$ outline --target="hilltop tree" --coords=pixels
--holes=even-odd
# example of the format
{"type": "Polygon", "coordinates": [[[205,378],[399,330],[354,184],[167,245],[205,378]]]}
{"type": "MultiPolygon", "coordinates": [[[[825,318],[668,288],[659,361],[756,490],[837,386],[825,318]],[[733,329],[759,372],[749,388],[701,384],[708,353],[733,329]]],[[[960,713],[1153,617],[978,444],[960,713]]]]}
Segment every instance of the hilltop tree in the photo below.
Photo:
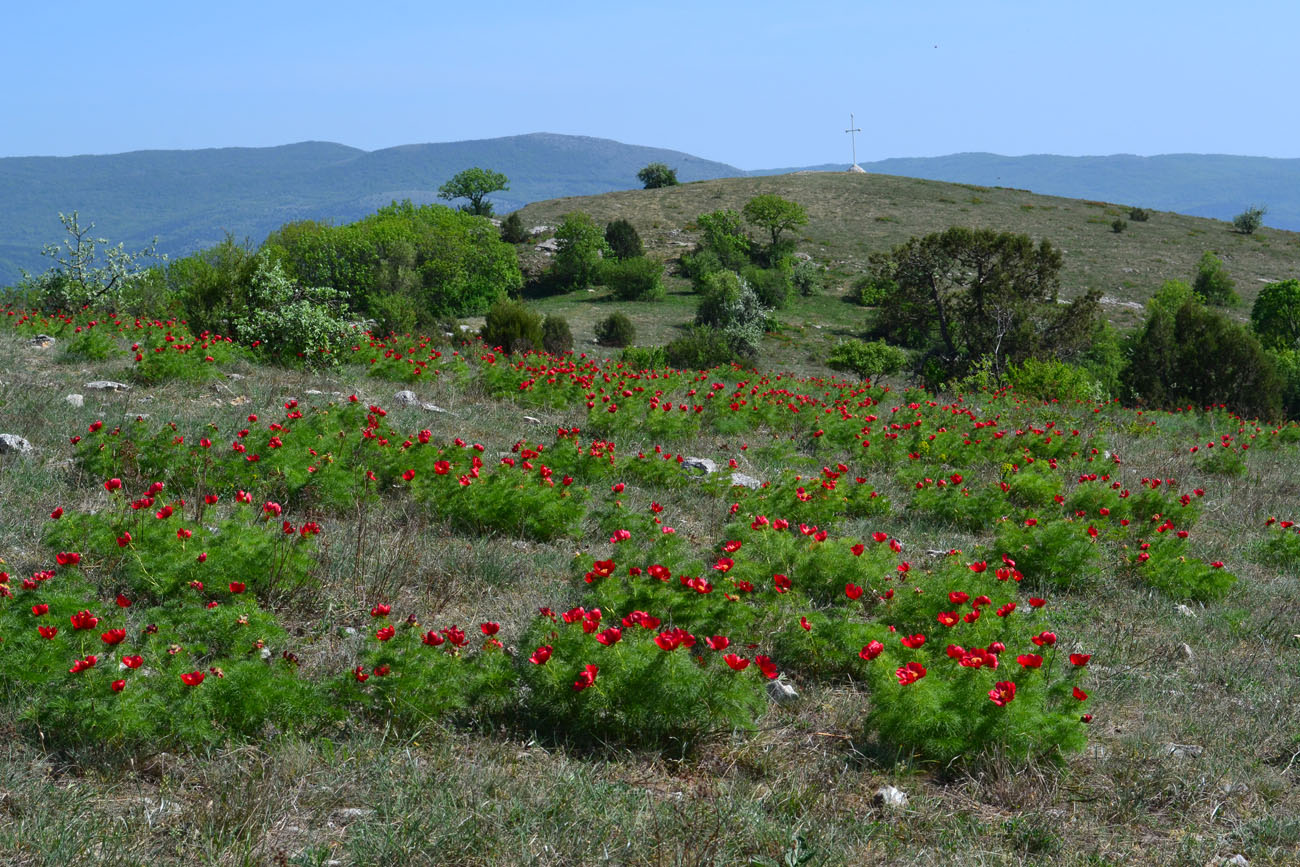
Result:
{"type": "Polygon", "coordinates": [[[780,235],[784,232],[807,224],[809,218],[804,208],[796,202],[790,201],[774,194],[764,194],[751,199],[741,210],[746,221],[767,231],[770,235],[769,258],[775,258],[779,243],[780,235]]]}
{"type": "Polygon", "coordinates": [[[1233,306],[1240,300],[1234,288],[1234,282],[1225,269],[1223,261],[1207,250],[1198,262],[1197,271],[1193,285],[1195,292],[1201,296],[1206,303],[1217,306],[1233,306]]]}
{"type": "Polygon", "coordinates": [[[1252,206],[1245,211],[1235,216],[1233,220],[1234,227],[1239,233],[1251,235],[1262,226],[1263,217],[1267,212],[1267,208],[1263,206],[1252,206]]]}
{"type": "Polygon", "coordinates": [[[70,215],[59,212],[58,217],[66,233],[62,245],[48,243],[41,252],[55,262],[47,272],[38,276],[24,275],[24,285],[34,290],[42,305],[48,309],[69,311],[92,305],[105,310],[117,310],[125,292],[150,274],[155,265],[165,261],[166,257],[156,254],[157,237],[148,247],[136,252],[128,252],[122,243],[110,247],[107,239],[93,237],[94,223],[83,226],[75,209],[70,215]]]}
{"type": "Polygon", "coordinates": [[[637,177],[643,184],[645,189],[655,189],[679,184],[675,169],[671,168],[662,162],[652,162],[643,168],[637,173],[637,177]]]}
{"type": "Polygon", "coordinates": [[[454,200],[460,198],[468,199],[468,204],[462,206],[462,210],[478,216],[492,216],[492,204],[484,199],[491,192],[509,190],[508,179],[504,174],[490,170],[475,167],[461,171],[439,188],[439,197],[446,200],[454,200]]]}

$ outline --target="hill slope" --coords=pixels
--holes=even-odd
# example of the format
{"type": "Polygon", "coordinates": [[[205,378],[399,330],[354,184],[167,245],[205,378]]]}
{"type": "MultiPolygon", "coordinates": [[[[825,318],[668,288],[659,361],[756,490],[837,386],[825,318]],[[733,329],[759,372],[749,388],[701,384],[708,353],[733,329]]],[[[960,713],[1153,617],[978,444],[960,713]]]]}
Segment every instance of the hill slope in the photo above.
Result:
{"type": "Polygon", "coordinates": [[[78,210],[84,222],[96,222],[96,233],[135,248],[158,236],[160,251],[176,257],[219,241],[225,231],[260,242],[268,232],[289,220],[308,218],[341,221],[355,220],[394,199],[409,198],[419,203],[435,201],[438,187],[458,171],[476,165],[491,167],[511,177],[511,190],[490,197],[502,214],[527,202],[564,195],[591,194],[637,186],[636,172],[649,162],[660,161],[675,165],[682,180],[744,174],[740,169],[670,150],[628,145],[603,139],[541,133],[488,140],[410,145],[369,152],[333,143],[307,142],[271,148],[230,148],[188,151],[145,151],[103,156],[0,158],[0,286],[17,277],[19,267],[38,272],[47,266],[40,255],[42,245],[59,240],[57,213],[78,210]]]}
{"type": "Polygon", "coordinates": [[[910,237],[961,225],[1013,231],[1051,240],[1065,251],[1063,286],[1068,297],[1093,287],[1105,293],[1109,318],[1124,325],[1136,321],[1142,303],[1167,279],[1191,280],[1203,251],[1212,250],[1222,257],[1247,305],[1264,283],[1300,275],[1300,233],[1265,228],[1251,237],[1235,233],[1229,223],[1166,212],[1153,212],[1148,223],[1131,222],[1125,232],[1113,233],[1111,223],[1118,216],[1128,217],[1127,206],[1038,195],[1018,190],[975,186],[885,175],[809,172],[757,178],[717,179],[657,190],[636,190],[534,203],[522,209],[525,225],[556,224],[564,212],[583,209],[602,222],[622,217],[632,221],[655,254],[669,259],[693,245],[692,221],[700,214],[722,208],[740,209],[750,197],[772,192],[803,204],[811,222],[798,233],[800,250],[831,266],[841,290],[866,267],[871,252],[884,251],[910,237]]]}

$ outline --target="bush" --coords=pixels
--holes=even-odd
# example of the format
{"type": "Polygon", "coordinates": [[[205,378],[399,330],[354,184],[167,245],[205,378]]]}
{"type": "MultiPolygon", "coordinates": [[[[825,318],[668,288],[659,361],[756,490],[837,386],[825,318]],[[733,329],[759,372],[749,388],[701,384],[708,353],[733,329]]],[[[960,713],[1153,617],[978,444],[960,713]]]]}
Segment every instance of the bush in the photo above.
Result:
{"type": "Polygon", "coordinates": [[[416,330],[419,315],[414,299],[407,295],[397,294],[383,294],[373,296],[370,301],[370,317],[375,323],[373,333],[377,336],[382,337],[392,334],[408,334],[416,330]]]}
{"type": "Polygon", "coordinates": [[[560,316],[552,314],[546,316],[543,325],[542,345],[546,352],[555,355],[560,355],[573,350],[573,337],[567,320],[560,316]]]}
{"type": "Polygon", "coordinates": [[[644,189],[653,189],[677,185],[679,183],[674,169],[661,162],[652,162],[643,168],[637,173],[637,177],[644,185],[644,189]]]}
{"type": "Polygon", "coordinates": [[[760,302],[764,307],[774,310],[785,309],[788,305],[792,288],[791,269],[778,267],[772,268],[762,268],[750,265],[741,271],[744,280],[752,287],[760,302]]]}
{"type": "Polygon", "coordinates": [[[706,289],[697,311],[696,324],[715,328],[726,338],[732,357],[754,358],[757,354],[767,322],[768,310],[763,307],[754,291],[745,280],[733,272],[721,271],[705,279],[706,289]]]}
{"type": "Polygon", "coordinates": [[[624,349],[620,360],[625,367],[637,370],[656,370],[669,366],[668,357],[663,347],[640,347],[630,346],[624,349]]]}
{"type": "Polygon", "coordinates": [[[699,245],[700,250],[710,250],[717,256],[722,268],[738,271],[750,262],[751,242],[747,233],[740,213],[726,208],[701,215],[695,220],[702,235],[699,245]]]}
{"type": "Polygon", "coordinates": [[[828,366],[833,369],[853,373],[862,379],[876,381],[901,369],[907,360],[906,354],[902,349],[890,345],[883,341],[864,342],[859,340],[840,341],[834,348],[828,360],[828,366]]]}
{"type": "Polygon", "coordinates": [[[492,347],[500,347],[505,353],[536,351],[544,345],[544,339],[541,316],[530,310],[521,302],[505,299],[497,302],[487,313],[484,325],[480,333],[485,344],[492,347]]]}
{"type": "Polygon", "coordinates": [[[1262,206],[1253,206],[1233,218],[1234,229],[1243,234],[1250,235],[1262,227],[1263,216],[1267,213],[1267,208],[1262,206]]]}
{"type": "Polygon", "coordinates": [[[1234,288],[1234,282],[1227,273],[1223,261],[1207,250],[1198,262],[1197,271],[1193,284],[1193,289],[1208,304],[1215,306],[1234,306],[1239,300],[1234,288]]]}
{"type": "Polygon", "coordinates": [[[286,275],[279,262],[272,262],[269,256],[262,254],[247,292],[249,308],[235,323],[236,334],[241,341],[256,348],[278,362],[298,360],[311,366],[337,364],[334,350],[342,343],[349,326],[341,315],[348,296],[331,288],[298,286],[286,275]]]}
{"type": "Polygon", "coordinates": [[[1268,284],[1261,290],[1252,307],[1251,324],[1262,343],[1272,349],[1300,349],[1300,280],[1290,279],[1268,284]]]}
{"type": "Polygon", "coordinates": [[[517,211],[509,214],[502,222],[500,229],[502,241],[512,244],[518,244],[527,242],[531,236],[524,225],[521,217],[517,211]]]}
{"type": "Polygon", "coordinates": [[[1080,367],[1060,361],[1027,359],[1021,364],[1008,367],[1007,378],[1014,391],[1024,396],[1044,400],[1050,399],[1089,401],[1101,399],[1100,390],[1095,381],[1080,367]]]}
{"type": "Polygon", "coordinates": [[[1133,207],[1129,213],[1129,219],[1135,222],[1147,222],[1150,218],[1151,214],[1150,210],[1139,207],[1133,207]]]}
{"type": "Polygon", "coordinates": [[[621,313],[614,313],[597,323],[595,327],[595,333],[598,343],[603,346],[612,347],[626,347],[634,342],[636,333],[634,325],[626,315],[621,313]]]}
{"type": "Polygon", "coordinates": [[[582,212],[574,212],[566,215],[554,234],[558,244],[553,274],[558,283],[571,289],[585,288],[599,281],[603,253],[608,249],[602,232],[590,215],[582,212]]]}
{"type": "Polygon", "coordinates": [[[1121,218],[1117,217],[1111,224],[1112,231],[1117,234],[1121,233],[1128,228],[1128,222],[1121,218]]]}
{"type": "Polygon", "coordinates": [[[661,262],[642,256],[624,259],[611,259],[603,262],[601,268],[601,281],[612,290],[615,297],[624,301],[650,301],[662,299],[666,292],[662,281],[663,267],[661,262]]]}
{"type": "Polygon", "coordinates": [[[627,259],[644,256],[644,248],[639,234],[633,225],[625,219],[618,219],[608,224],[605,231],[605,239],[612,254],[618,259],[627,259]]]}
{"type": "Polygon", "coordinates": [[[874,274],[868,274],[862,276],[852,284],[850,297],[858,304],[868,307],[879,307],[891,293],[897,291],[897,284],[893,281],[874,274]]]}
{"type": "Polygon", "coordinates": [[[791,284],[801,297],[810,297],[820,293],[824,286],[827,270],[825,266],[819,265],[810,260],[801,260],[794,267],[790,276],[791,284]]]}
{"type": "Polygon", "coordinates": [[[726,337],[718,329],[707,326],[695,326],[685,335],[670,342],[664,349],[668,363],[675,368],[694,370],[706,369],[729,363],[734,359],[734,354],[726,337]]]}

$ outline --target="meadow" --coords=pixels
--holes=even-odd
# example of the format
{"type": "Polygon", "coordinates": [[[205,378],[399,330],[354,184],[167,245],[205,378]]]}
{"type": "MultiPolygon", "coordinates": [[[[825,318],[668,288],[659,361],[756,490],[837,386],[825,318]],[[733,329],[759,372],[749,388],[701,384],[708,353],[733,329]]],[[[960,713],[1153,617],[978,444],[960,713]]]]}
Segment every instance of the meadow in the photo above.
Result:
{"type": "MultiPolygon", "coordinates": [[[[1300,665],[1296,456],[1300,427],[1238,418],[1218,407],[1145,412],[1110,403],[1043,401],[1004,391],[937,395],[833,377],[781,331],[765,339],[764,370],[632,371],[598,349],[565,356],[504,356],[474,340],[359,335],[319,373],[257,364],[248,349],[173,322],[7,312],[0,330],[0,431],[25,437],[32,452],[0,455],[0,726],[4,731],[0,850],[4,863],[443,864],[1208,864],[1239,854],[1251,864],[1293,864],[1300,850],[1300,718],[1291,693],[1300,665]],[[104,379],[130,388],[89,389],[104,379]]],[[[840,300],[821,298],[803,328],[830,327],[840,300]]]]}

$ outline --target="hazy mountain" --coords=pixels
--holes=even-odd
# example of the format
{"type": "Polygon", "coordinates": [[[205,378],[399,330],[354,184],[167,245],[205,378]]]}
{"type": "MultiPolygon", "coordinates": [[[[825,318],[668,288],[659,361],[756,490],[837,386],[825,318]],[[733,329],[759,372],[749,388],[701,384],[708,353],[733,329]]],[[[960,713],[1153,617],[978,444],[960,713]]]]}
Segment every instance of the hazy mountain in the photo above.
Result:
{"type": "Polygon", "coordinates": [[[95,222],[95,234],[135,249],[158,235],[160,252],[176,257],[219,241],[225,231],[259,244],[271,230],[292,219],[355,220],[396,199],[409,198],[418,203],[437,201],[437,188],[456,173],[472,166],[490,167],[510,177],[510,190],[489,197],[501,215],[531,201],[640,187],[635,172],[652,161],[674,165],[681,181],[745,174],[738,168],[666,149],[627,145],[604,139],[541,133],[488,140],[410,145],[369,152],[334,143],[308,142],[268,148],[228,148],[181,151],[146,151],[100,156],[0,158],[0,286],[17,277],[19,267],[38,272],[48,266],[39,249],[62,238],[57,213],[77,210],[83,222],[95,222]]]}

